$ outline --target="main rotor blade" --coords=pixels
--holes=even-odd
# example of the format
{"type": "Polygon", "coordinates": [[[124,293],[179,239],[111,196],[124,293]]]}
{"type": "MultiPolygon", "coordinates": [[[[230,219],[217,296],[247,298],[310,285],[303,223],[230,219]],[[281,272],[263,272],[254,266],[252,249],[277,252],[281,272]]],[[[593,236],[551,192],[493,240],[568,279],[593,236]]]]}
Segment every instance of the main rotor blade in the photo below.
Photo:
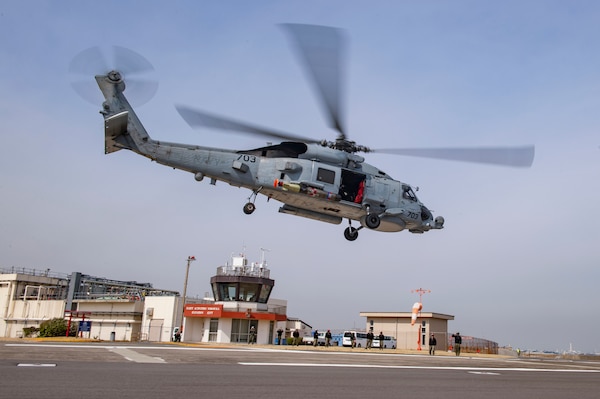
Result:
{"type": "Polygon", "coordinates": [[[516,167],[530,167],[533,163],[535,151],[534,146],[524,146],[522,147],[491,147],[469,148],[444,148],[422,149],[383,149],[373,150],[370,152],[420,157],[479,163],[516,167]]]}
{"type": "Polygon", "coordinates": [[[342,94],[343,70],[342,59],[344,47],[344,38],[340,29],[322,26],[299,24],[282,24],[283,28],[287,31],[297,50],[297,54],[304,65],[318,93],[326,112],[326,117],[330,126],[339,132],[339,138],[345,139],[346,135],[342,123],[342,94]]]}
{"type": "Polygon", "coordinates": [[[284,140],[298,141],[306,143],[315,143],[320,142],[313,139],[251,125],[243,122],[238,121],[197,110],[194,110],[184,106],[176,105],[176,109],[185,121],[192,127],[206,127],[229,131],[235,131],[244,133],[248,133],[252,135],[279,139],[284,140]]]}

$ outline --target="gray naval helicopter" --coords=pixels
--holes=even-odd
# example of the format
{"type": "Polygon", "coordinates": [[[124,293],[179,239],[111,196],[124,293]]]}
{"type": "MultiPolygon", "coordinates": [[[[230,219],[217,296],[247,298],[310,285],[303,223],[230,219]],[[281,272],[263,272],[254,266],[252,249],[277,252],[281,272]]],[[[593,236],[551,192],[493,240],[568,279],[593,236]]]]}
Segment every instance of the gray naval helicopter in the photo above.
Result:
{"type": "MultiPolygon", "coordinates": [[[[279,212],[339,225],[346,218],[348,224],[343,233],[349,242],[357,239],[359,230],[365,228],[381,232],[396,232],[407,230],[412,233],[421,233],[444,227],[444,217],[434,215],[418,198],[410,185],[395,179],[375,166],[366,163],[364,157],[356,154],[373,152],[483,163],[517,167],[530,167],[533,161],[534,146],[511,147],[413,149],[371,149],[348,139],[340,118],[341,71],[344,40],[343,32],[336,28],[286,23],[283,27],[288,34],[315,87],[331,126],[338,132],[335,141],[317,140],[263,128],[182,106],[177,106],[178,113],[193,127],[205,127],[239,132],[282,140],[280,143],[247,150],[220,149],[188,144],[169,143],[152,139],[142,124],[125,96],[126,83],[134,82],[128,75],[153,68],[140,55],[120,47],[114,48],[116,54],[130,58],[128,67],[110,70],[94,77],[105,99],[101,110],[105,123],[105,154],[127,149],[164,165],[192,173],[197,181],[208,178],[213,186],[219,180],[252,192],[243,208],[244,214],[252,214],[256,209],[255,201],[259,193],[282,203],[279,212]]],[[[72,65],[86,64],[90,54],[88,50],[77,57],[72,65]]]]}

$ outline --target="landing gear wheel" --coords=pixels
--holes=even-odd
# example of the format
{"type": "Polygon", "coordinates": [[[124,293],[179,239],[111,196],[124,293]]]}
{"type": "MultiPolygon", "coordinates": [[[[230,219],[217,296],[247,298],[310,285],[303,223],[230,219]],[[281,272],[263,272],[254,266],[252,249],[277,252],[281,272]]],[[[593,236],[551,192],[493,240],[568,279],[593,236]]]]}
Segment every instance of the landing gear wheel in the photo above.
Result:
{"type": "Polygon", "coordinates": [[[245,204],[243,208],[243,212],[248,215],[252,214],[255,211],[256,207],[254,203],[250,202],[249,202],[245,204]]]}
{"type": "Polygon", "coordinates": [[[365,223],[369,229],[375,229],[379,227],[380,223],[380,219],[378,215],[374,214],[369,214],[366,216],[365,223]]]}
{"type": "Polygon", "coordinates": [[[358,237],[358,230],[355,228],[351,226],[349,227],[347,227],[344,231],[344,237],[349,241],[353,241],[357,239],[358,237]]]}

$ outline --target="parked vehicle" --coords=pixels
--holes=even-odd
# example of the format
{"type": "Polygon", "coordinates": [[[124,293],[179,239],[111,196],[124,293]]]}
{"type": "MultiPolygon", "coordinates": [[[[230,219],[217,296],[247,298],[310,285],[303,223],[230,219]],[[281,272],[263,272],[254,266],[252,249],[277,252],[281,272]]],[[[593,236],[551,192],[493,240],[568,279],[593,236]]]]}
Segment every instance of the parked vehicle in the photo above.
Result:
{"type": "MultiPolygon", "coordinates": [[[[314,345],[314,332],[312,332],[310,336],[304,337],[303,336],[302,344],[307,345],[314,345]]],[[[325,338],[325,331],[319,331],[318,334],[318,346],[325,346],[326,341],[325,338]]]]}
{"type": "MultiPolygon", "coordinates": [[[[394,349],[396,349],[397,343],[395,338],[391,336],[384,336],[384,339],[383,348],[394,349]]],[[[373,348],[380,348],[380,341],[378,335],[375,335],[375,339],[373,341],[373,348]]]]}
{"type": "Polygon", "coordinates": [[[342,340],[342,345],[345,347],[352,347],[352,342],[351,338],[353,334],[356,341],[355,346],[360,348],[366,346],[367,338],[366,332],[360,332],[349,330],[344,332],[342,340]]]}

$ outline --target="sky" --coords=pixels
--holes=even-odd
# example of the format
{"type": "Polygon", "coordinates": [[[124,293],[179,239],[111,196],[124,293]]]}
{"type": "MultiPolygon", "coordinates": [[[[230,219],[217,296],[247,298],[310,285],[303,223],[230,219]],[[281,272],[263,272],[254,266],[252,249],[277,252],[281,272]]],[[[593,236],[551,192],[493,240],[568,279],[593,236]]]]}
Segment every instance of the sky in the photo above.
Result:
{"type": "Polygon", "coordinates": [[[454,315],[448,329],[524,349],[600,352],[600,270],[600,231],[598,227],[600,188],[600,3],[593,1],[337,1],[147,1],[142,4],[134,1],[1,1],[0,11],[0,268],[20,267],[151,283],[157,288],[183,291],[187,256],[197,257],[190,269],[188,295],[202,297],[210,290],[209,279],[233,255],[245,253],[250,261],[259,261],[263,252],[276,285],[271,297],[288,300],[288,313],[319,329],[366,328],[360,312],[391,311],[409,312],[420,288],[432,291],[423,296],[423,311],[454,315]],[[354,243],[342,237],[346,223],[333,225],[277,213],[280,204],[259,196],[252,216],[241,212],[250,192],[221,183],[196,182],[191,174],[159,165],[126,150],[105,156],[100,94],[94,105],[73,91],[69,63],[82,51],[91,47],[121,46],[142,54],[155,68],[152,76],[160,83],[155,97],[135,110],[153,139],[242,150],[266,145],[264,139],[189,127],[174,108],[180,104],[302,136],[333,140],[336,135],[328,126],[315,95],[280,25],[284,23],[307,23],[342,28],[348,41],[345,78],[344,117],[349,138],[372,148],[535,145],[536,153],[532,168],[514,168],[366,153],[366,161],[402,181],[419,187],[418,196],[435,215],[445,217],[445,228],[420,235],[362,230],[354,243]]]}

